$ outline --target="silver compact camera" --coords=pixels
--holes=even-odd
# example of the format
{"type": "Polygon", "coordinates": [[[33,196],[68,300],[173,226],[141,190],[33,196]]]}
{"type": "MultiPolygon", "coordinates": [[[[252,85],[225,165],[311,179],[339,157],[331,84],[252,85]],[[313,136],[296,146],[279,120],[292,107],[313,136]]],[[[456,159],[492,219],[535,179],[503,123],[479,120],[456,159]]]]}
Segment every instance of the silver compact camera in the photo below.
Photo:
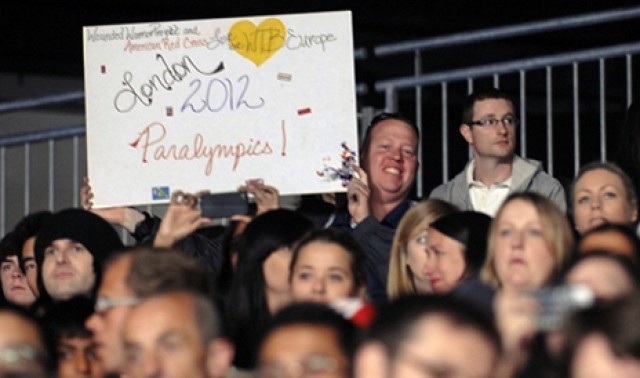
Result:
{"type": "Polygon", "coordinates": [[[569,316],[576,311],[590,307],[594,304],[595,299],[593,290],[587,286],[583,285],[563,285],[537,291],[531,294],[537,301],[541,308],[536,318],[536,322],[539,330],[544,331],[549,331],[556,330],[562,327],[569,316]]]}

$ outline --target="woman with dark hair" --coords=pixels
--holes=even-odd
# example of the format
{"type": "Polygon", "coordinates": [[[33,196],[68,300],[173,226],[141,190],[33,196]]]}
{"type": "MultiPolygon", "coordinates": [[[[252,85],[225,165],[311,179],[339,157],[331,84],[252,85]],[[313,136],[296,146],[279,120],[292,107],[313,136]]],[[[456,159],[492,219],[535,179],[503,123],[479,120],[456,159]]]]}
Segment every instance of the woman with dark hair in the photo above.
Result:
{"type": "Polygon", "coordinates": [[[395,234],[391,248],[387,286],[387,294],[389,299],[394,299],[400,296],[415,293],[433,293],[429,278],[423,270],[427,256],[426,251],[430,224],[442,216],[459,210],[456,207],[445,201],[434,199],[427,199],[419,202],[410,208],[401,219],[395,234]]]}
{"type": "Polygon", "coordinates": [[[372,322],[375,311],[373,306],[365,301],[366,287],[366,279],[365,256],[360,246],[351,235],[337,229],[323,229],[314,231],[301,240],[294,250],[289,272],[292,300],[298,302],[309,301],[332,306],[355,324],[361,327],[366,327],[372,322]]]}
{"type": "Polygon", "coordinates": [[[364,298],[366,281],[365,258],[360,246],[351,235],[335,229],[317,230],[301,240],[294,250],[291,262],[289,277],[291,288],[292,296],[295,301],[310,301],[328,304],[336,300],[349,297],[355,297],[364,298]]]}
{"type": "Polygon", "coordinates": [[[277,209],[259,215],[248,224],[241,237],[242,241],[239,245],[238,259],[232,284],[224,305],[227,331],[236,348],[234,366],[241,369],[253,369],[255,365],[255,354],[260,333],[267,322],[276,311],[291,302],[287,278],[292,249],[297,241],[313,228],[313,222],[293,210],[277,209]]]}
{"type": "Polygon", "coordinates": [[[440,294],[450,292],[464,280],[477,275],[485,261],[488,231],[492,218],[483,213],[472,211],[462,211],[445,215],[434,222],[430,225],[425,271],[429,277],[434,292],[440,294]]]}

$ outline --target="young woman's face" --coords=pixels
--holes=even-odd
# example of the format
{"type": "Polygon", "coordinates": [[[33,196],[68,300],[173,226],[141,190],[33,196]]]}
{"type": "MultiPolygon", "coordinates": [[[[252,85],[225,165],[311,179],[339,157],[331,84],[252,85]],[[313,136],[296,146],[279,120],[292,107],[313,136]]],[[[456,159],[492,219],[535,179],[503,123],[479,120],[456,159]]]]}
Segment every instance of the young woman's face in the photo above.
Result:
{"type": "Polygon", "coordinates": [[[495,233],[493,263],[501,286],[505,288],[522,289],[534,289],[539,288],[546,284],[555,269],[555,258],[547,240],[547,236],[536,208],[529,202],[518,199],[506,204],[499,217],[495,220],[497,224],[497,229],[495,233]]]}
{"type": "Polygon", "coordinates": [[[451,291],[462,280],[466,266],[464,256],[466,248],[462,243],[444,234],[435,228],[431,228],[429,232],[427,265],[426,272],[429,277],[431,285],[435,293],[446,293],[451,291]]]}
{"type": "Polygon", "coordinates": [[[629,224],[637,219],[637,209],[629,203],[627,191],[621,178],[617,175],[605,169],[594,169],[583,174],[575,184],[573,196],[573,214],[577,231],[581,234],[604,223],[610,223],[629,224]]]}
{"type": "Polygon", "coordinates": [[[431,293],[432,291],[430,280],[426,272],[427,256],[428,256],[427,245],[429,235],[428,230],[428,225],[425,221],[415,227],[406,243],[406,260],[407,268],[411,273],[414,286],[419,293],[431,293]]]}
{"type": "Polygon", "coordinates": [[[355,287],[354,274],[351,269],[350,256],[346,250],[337,244],[321,241],[315,241],[307,244],[300,250],[297,260],[291,271],[291,293],[294,301],[313,301],[328,304],[342,298],[363,296],[364,290],[355,287]]]}

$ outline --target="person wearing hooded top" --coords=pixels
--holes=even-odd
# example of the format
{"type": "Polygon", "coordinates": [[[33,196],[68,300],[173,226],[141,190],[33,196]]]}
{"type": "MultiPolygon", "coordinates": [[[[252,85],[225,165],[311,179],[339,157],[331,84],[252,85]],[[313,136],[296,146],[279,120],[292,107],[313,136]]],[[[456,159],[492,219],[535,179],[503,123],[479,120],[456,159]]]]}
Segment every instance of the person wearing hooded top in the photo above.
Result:
{"type": "Polygon", "coordinates": [[[473,153],[473,158],[462,171],[451,180],[435,188],[428,197],[445,200],[464,210],[475,210],[494,216],[507,196],[512,193],[529,191],[536,192],[550,199],[564,212],[566,208],[565,194],[562,184],[543,170],[540,162],[523,158],[515,154],[517,127],[519,123],[513,101],[507,93],[495,88],[478,89],[467,97],[463,106],[462,122],[458,130],[471,148],[473,153]]]}
{"type": "Polygon", "coordinates": [[[482,212],[468,211],[459,211],[443,216],[430,225],[427,246],[427,262],[425,266],[425,272],[430,279],[431,285],[435,293],[440,294],[450,293],[473,302],[490,315],[491,302],[493,295],[493,290],[479,281],[478,274],[484,263],[486,256],[488,231],[492,218],[482,212]]]}
{"type": "Polygon", "coordinates": [[[124,247],[120,238],[112,226],[100,217],[88,211],[71,208],[56,212],[43,226],[37,236],[35,246],[35,259],[39,268],[38,281],[38,287],[41,294],[38,305],[46,307],[49,302],[69,299],[75,296],[87,296],[92,298],[99,283],[103,263],[110,253],[124,247]]]}

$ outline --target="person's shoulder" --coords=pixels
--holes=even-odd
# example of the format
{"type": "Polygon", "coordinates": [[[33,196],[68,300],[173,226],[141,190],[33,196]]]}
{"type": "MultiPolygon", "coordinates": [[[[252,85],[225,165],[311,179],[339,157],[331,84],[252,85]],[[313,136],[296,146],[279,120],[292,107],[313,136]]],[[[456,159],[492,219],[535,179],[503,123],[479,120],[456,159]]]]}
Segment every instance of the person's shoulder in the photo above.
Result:
{"type": "Polygon", "coordinates": [[[523,158],[516,154],[513,158],[513,171],[515,172],[527,174],[532,175],[538,172],[544,172],[541,162],[533,159],[523,158]]]}
{"type": "Polygon", "coordinates": [[[432,190],[428,198],[440,199],[449,201],[452,196],[454,188],[458,186],[463,186],[461,187],[466,188],[466,167],[460,172],[452,179],[439,185],[432,190]]]}

